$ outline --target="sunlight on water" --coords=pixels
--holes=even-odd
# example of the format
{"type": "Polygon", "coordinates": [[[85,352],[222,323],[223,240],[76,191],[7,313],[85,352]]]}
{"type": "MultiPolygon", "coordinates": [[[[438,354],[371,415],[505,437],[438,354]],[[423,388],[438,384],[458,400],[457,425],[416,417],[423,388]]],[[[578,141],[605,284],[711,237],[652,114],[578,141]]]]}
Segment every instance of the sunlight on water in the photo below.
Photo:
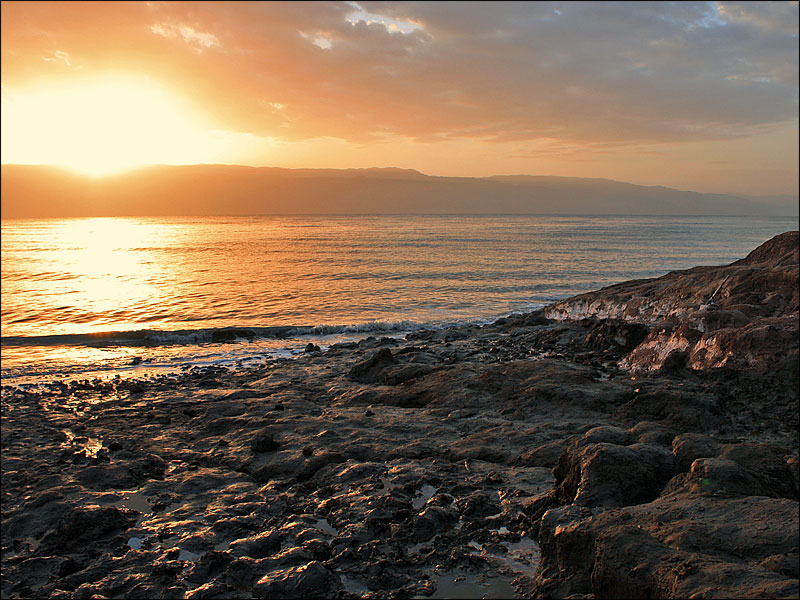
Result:
{"type": "MultiPolygon", "coordinates": [[[[796,218],[678,217],[409,216],[323,217],[181,218],[105,218],[2,221],[2,314],[3,358],[14,363],[49,360],[124,364],[143,352],[140,347],[177,343],[155,334],[159,331],[183,331],[179,344],[210,342],[213,332],[222,327],[277,327],[352,326],[350,332],[387,328],[399,331],[422,325],[488,320],[627,279],[649,277],[700,264],[723,264],[741,257],[775,234],[798,227],[796,218]],[[143,330],[155,332],[123,343],[106,338],[30,339],[37,336],[69,336],[143,330]]],[[[277,349],[283,333],[272,333],[273,341],[257,350],[277,349]]],[[[169,360],[179,360],[181,351],[167,352],[169,360]]],[[[317,337],[343,330],[316,330],[317,337]]],[[[212,361],[220,358],[217,352],[203,352],[212,361]]],[[[227,358],[242,356],[235,348],[227,358]]]]}

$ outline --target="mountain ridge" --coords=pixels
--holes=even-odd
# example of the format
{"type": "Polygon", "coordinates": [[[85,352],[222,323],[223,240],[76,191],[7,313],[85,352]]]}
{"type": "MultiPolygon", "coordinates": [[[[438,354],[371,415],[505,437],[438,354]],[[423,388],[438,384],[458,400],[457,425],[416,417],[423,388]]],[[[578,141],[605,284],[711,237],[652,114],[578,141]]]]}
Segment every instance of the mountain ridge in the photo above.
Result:
{"type": "Polygon", "coordinates": [[[3,164],[0,171],[2,219],[103,216],[232,216],[285,214],[505,214],[710,215],[797,216],[797,199],[776,197],[759,198],[678,190],[661,186],[644,186],[609,179],[527,175],[498,175],[486,177],[430,176],[413,169],[394,168],[310,169],[213,164],[195,165],[153,165],[102,178],[92,178],[51,166],[3,164]]]}

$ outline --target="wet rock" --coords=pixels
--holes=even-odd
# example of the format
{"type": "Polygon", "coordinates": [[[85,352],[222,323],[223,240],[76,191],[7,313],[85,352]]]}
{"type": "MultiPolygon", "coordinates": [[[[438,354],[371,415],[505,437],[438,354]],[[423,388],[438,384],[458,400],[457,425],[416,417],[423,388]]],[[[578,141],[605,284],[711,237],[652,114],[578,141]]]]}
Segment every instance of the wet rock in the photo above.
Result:
{"type": "Polygon", "coordinates": [[[235,341],[237,338],[252,339],[256,337],[255,333],[252,330],[239,328],[227,328],[229,329],[224,329],[213,331],[211,337],[213,342],[218,343],[235,341]]]}

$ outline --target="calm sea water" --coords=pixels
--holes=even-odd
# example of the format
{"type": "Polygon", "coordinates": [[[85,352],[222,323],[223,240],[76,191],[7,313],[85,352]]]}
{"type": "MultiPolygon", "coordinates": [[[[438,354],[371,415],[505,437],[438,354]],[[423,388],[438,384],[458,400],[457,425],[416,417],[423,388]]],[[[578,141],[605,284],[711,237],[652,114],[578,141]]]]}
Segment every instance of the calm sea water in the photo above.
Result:
{"type": "Polygon", "coordinates": [[[399,335],[410,330],[466,322],[486,322],[514,312],[523,312],[571,295],[629,279],[659,276],[673,269],[732,262],[776,234],[798,227],[798,218],[518,216],[325,216],[315,217],[195,218],[112,218],[2,221],[2,375],[6,382],[32,379],[218,363],[242,363],[295,352],[310,341],[323,344],[370,335],[399,335]],[[212,341],[227,327],[248,328],[254,337],[221,343],[212,341]],[[134,356],[144,359],[139,367],[130,366],[134,356]]]}

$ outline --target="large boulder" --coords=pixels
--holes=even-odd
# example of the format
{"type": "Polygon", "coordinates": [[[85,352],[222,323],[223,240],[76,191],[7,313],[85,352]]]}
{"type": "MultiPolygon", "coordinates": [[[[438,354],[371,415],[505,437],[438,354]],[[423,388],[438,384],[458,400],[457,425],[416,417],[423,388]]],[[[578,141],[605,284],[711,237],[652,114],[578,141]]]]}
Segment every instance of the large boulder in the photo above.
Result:
{"type": "Polygon", "coordinates": [[[749,597],[796,598],[800,590],[796,575],[799,507],[796,501],[763,497],[721,498],[687,498],[681,493],[666,496],[651,503],[599,512],[573,505],[550,510],[542,518],[539,535],[542,559],[537,570],[534,592],[536,596],[564,598],[577,594],[592,595],[597,598],[628,598],[749,597]]]}
{"type": "MultiPolygon", "coordinates": [[[[796,377],[798,356],[798,309],[800,294],[798,259],[799,231],[790,231],[772,238],[754,250],[745,258],[725,266],[701,267],[672,272],[659,278],[629,281],[570,298],[546,307],[541,313],[545,318],[561,320],[601,319],[610,324],[617,320],[649,327],[649,333],[620,361],[620,366],[635,372],[661,372],[687,367],[698,370],[728,366],[759,373],[774,372],[777,367],[796,377]]],[[[614,336],[599,328],[596,334],[587,336],[587,343],[614,336]]]]}

